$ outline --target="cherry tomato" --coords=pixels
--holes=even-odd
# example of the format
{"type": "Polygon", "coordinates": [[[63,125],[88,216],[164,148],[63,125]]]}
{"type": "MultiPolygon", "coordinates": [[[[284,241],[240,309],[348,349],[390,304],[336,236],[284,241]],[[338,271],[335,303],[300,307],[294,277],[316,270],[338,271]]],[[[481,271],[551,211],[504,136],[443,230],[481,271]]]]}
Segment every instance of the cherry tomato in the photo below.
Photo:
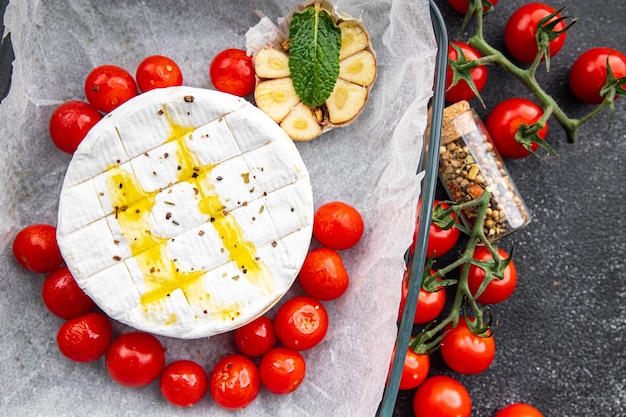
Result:
{"type": "Polygon", "coordinates": [[[81,101],[69,101],[58,106],[51,116],[49,124],[49,130],[52,141],[59,149],[69,154],[73,154],[90,129],[102,119],[102,115],[91,105],[81,101]]]}
{"type": "Polygon", "coordinates": [[[89,312],[96,306],[92,300],[78,285],[68,268],[64,266],[54,271],[48,275],[44,281],[42,288],[42,296],[44,303],[50,312],[59,317],[66,319],[71,319],[80,316],[89,312]]]}
{"type": "MultiPolygon", "coordinates": [[[[429,232],[426,254],[427,257],[433,256],[438,257],[448,253],[457,244],[460,234],[460,229],[453,227],[449,229],[443,229],[436,225],[435,223],[431,222],[429,232]]],[[[441,207],[445,209],[449,207],[449,205],[445,203],[441,203],[441,207]]],[[[434,207],[439,204],[439,200],[434,200],[434,207]]],[[[454,213],[449,216],[452,218],[456,217],[454,213]]]]}
{"type": "Polygon", "coordinates": [[[14,256],[21,266],[30,271],[38,273],[48,273],[57,269],[63,262],[59,247],[56,240],[56,227],[48,224],[33,224],[27,226],[18,232],[14,239],[12,248],[14,256]]]}
{"type": "Polygon", "coordinates": [[[57,342],[59,349],[63,355],[72,360],[78,362],[91,362],[100,358],[107,350],[111,343],[112,335],[112,328],[108,318],[103,314],[93,312],[69,320],[62,324],[57,334],[57,342]]]}
{"type": "Polygon", "coordinates": [[[136,83],[131,74],[123,68],[112,65],[103,65],[93,69],[88,75],[85,82],[85,94],[87,99],[91,105],[100,111],[107,112],[111,111],[138,94],[136,83]]]}
{"type": "Polygon", "coordinates": [[[310,349],[322,341],[328,329],[328,315],[324,306],[318,301],[310,297],[304,296],[297,296],[286,301],[278,310],[274,318],[274,322],[277,338],[287,347],[298,351],[310,349]]]}
{"type": "MultiPolygon", "coordinates": [[[[436,319],[444,309],[446,301],[446,293],[444,289],[433,292],[429,292],[421,288],[418,295],[418,300],[414,317],[414,324],[426,324],[436,319]]],[[[405,271],[405,274],[403,282],[402,295],[400,306],[400,317],[406,304],[406,299],[408,295],[408,281],[407,277],[408,271],[405,271]]],[[[435,272],[431,270],[431,275],[435,272]]]]}
{"type": "Polygon", "coordinates": [[[446,301],[446,294],[445,290],[440,290],[433,292],[431,292],[420,289],[418,296],[418,302],[414,319],[414,324],[426,324],[436,319],[444,309],[446,301]]]}
{"type": "Polygon", "coordinates": [[[259,365],[260,380],[263,385],[269,392],[280,395],[290,393],[296,390],[304,380],[306,372],[306,365],[305,360],[299,352],[294,350],[282,347],[275,347],[263,356],[259,365]]]}
{"type": "Polygon", "coordinates": [[[173,86],[180,86],[184,83],[182,73],[178,65],[170,58],[160,55],[154,55],[146,58],[139,64],[136,73],[137,84],[140,90],[144,92],[157,88],[161,88],[173,86]]]}
{"type": "Polygon", "coordinates": [[[324,204],[314,213],[313,233],[316,239],[325,247],[337,250],[349,249],[358,243],[364,232],[364,224],[361,216],[357,209],[350,205],[339,201],[335,201],[324,204]]]}
{"type": "Polygon", "coordinates": [[[123,334],[113,341],[106,354],[106,367],[109,374],[112,379],[123,386],[132,387],[141,387],[149,384],[157,378],[163,369],[165,362],[165,351],[161,343],[157,338],[150,334],[142,332],[132,332],[123,334]]]}
{"type": "Polygon", "coordinates": [[[430,356],[427,354],[419,354],[409,347],[406,355],[399,385],[399,390],[410,390],[419,386],[427,378],[430,367],[430,356]]]}
{"type": "MultiPolygon", "coordinates": [[[[540,20],[555,12],[555,9],[545,4],[536,2],[520,6],[511,16],[507,22],[505,27],[504,36],[505,45],[513,57],[518,60],[525,63],[530,63],[534,61],[538,52],[538,48],[536,36],[540,20]]],[[[566,38],[566,31],[548,43],[549,56],[551,57],[558,53],[564,45],[566,38]]],[[[564,29],[567,26],[564,20],[555,25],[554,31],[557,32],[564,29]]],[[[547,24],[561,17],[559,13],[553,18],[547,24]]]]}
{"type": "Polygon", "coordinates": [[[216,364],[211,373],[209,379],[209,392],[217,404],[226,409],[239,409],[248,406],[257,396],[260,390],[260,378],[258,368],[250,359],[245,356],[237,354],[231,354],[223,358],[216,364]]]}
{"type": "Polygon", "coordinates": [[[472,406],[470,395],[462,384],[452,377],[441,375],[437,375],[426,379],[417,389],[413,401],[413,409],[415,417],[470,417],[472,406]]]}
{"type": "Polygon", "coordinates": [[[276,340],[276,334],[272,320],[266,316],[261,316],[251,322],[235,330],[234,333],[235,342],[240,352],[249,357],[260,357],[266,353],[274,347],[276,340]]]}
{"type": "Polygon", "coordinates": [[[251,94],[254,90],[256,81],[254,68],[252,58],[246,54],[243,50],[231,48],[222,51],[215,56],[210,64],[209,73],[211,81],[215,88],[220,91],[243,97],[251,94]]]}
{"type": "MultiPolygon", "coordinates": [[[[515,136],[517,132],[518,128],[521,124],[531,125],[538,121],[543,115],[543,109],[533,102],[525,98],[509,98],[497,104],[490,113],[485,122],[485,126],[499,153],[506,158],[524,158],[531,154],[524,146],[515,140],[515,136]]],[[[538,132],[540,138],[545,140],[548,130],[548,122],[546,122],[544,127],[538,132]]],[[[537,150],[539,145],[533,142],[530,147],[533,151],[537,150]]]]}
{"type": "Polygon", "coordinates": [[[445,333],[440,344],[440,352],[445,363],[454,371],[459,373],[468,375],[481,373],[487,369],[491,364],[495,356],[495,339],[491,336],[484,337],[473,334],[463,318],[458,323],[456,327],[447,326],[444,331],[445,333]]]}
{"type": "Polygon", "coordinates": [[[309,252],[306,257],[299,273],[298,278],[302,287],[307,294],[312,297],[321,300],[333,300],[338,298],[345,293],[349,284],[349,276],[343,264],[341,257],[335,250],[327,248],[318,248],[309,252]]]}
{"type": "MultiPolygon", "coordinates": [[[[448,0],[448,2],[453,9],[458,12],[462,14],[466,14],[468,12],[469,6],[469,2],[473,0],[448,0]]],[[[492,0],[488,1],[493,5],[497,4],[499,0],[492,0]]],[[[483,7],[483,12],[486,12],[488,9],[488,7],[484,6],[483,7]]]]}
{"type": "MultiPolygon", "coordinates": [[[[461,80],[455,85],[451,87],[453,79],[453,72],[449,63],[447,67],[445,100],[449,102],[456,102],[464,100],[470,100],[476,96],[465,80],[461,80]]],[[[467,61],[475,60],[483,56],[478,51],[466,43],[460,42],[450,42],[448,49],[448,56],[449,60],[456,61],[459,56],[453,45],[459,47],[467,61]]],[[[481,92],[486,84],[488,76],[488,71],[486,66],[480,65],[469,72],[478,92],[481,92]]]]}
{"type": "MultiPolygon", "coordinates": [[[[607,72],[607,60],[615,79],[626,77],[626,56],[622,53],[612,48],[598,47],[583,52],[575,61],[571,68],[569,76],[569,81],[570,89],[578,99],[586,103],[595,104],[601,103],[604,100],[600,93],[606,82],[607,72]]],[[[626,83],[621,86],[626,89],[626,83]]]]}
{"type": "Polygon", "coordinates": [[[189,407],[194,405],[203,398],[208,389],[208,378],[202,366],[195,362],[190,360],[179,360],[171,363],[164,368],[160,376],[160,390],[164,398],[170,403],[176,406],[185,407],[189,407]]]}
{"type": "MultiPolygon", "coordinates": [[[[517,271],[512,259],[504,271],[504,275],[502,279],[495,278],[489,283],[485,289],[476,299],[480,302],[486,304],[497,304],[509,298],[515,289],[517,281],[517,271]]],[[[471,264],[469,268],[468,285],[471,293],[475,295],[486,275],[484,270],[478,266],[471,264]]],[[[473,254],[473,259],[484,262],[493,259],[489,250],[483,246],[477,246],[473,254]]],[[[499,255],[504,259],[508,258],[509,254],[502,249],[498,248],[499,255]]]]}
{"type": "Polygon", "coordinates": [[[497,412],[494,417],[544,417],[542,413],[534,407],[528,404],[522,403],[516,403],[507,406],[497,412]]]}

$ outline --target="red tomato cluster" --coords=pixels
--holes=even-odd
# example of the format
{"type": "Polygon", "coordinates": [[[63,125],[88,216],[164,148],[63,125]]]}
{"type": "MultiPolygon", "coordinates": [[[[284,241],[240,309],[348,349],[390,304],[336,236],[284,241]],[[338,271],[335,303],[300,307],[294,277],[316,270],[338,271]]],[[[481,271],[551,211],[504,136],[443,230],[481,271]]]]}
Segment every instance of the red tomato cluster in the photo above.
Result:
{"type": "MultiPolygon", "coordinates": [[[[552,7],[542,2],[533,2],[520,6],[508,19],[503,32],[503,40],[510,56],[525,65],[535,62],[539,50],[538,41],[541,37],[542,29],[555,25],[548,32],[552,31],[553,37],[551,41],[546,33],[547,50],[541,60],[545,60],[546,56],[553,57],[563,48],[567,38],[567,21],[552,7]]],[[[569,76],[569,86],[574,96],[584,103],[595,104],[601,103],[611,94],[606,86],[621,87],[617,81],[626,77],[626,55],[616,49],[605,47],[595,47],[583,52],[571,66],[569,76]]],[[[506,158],[523,158],[531,154],[515,137],[521,125],[534,125],[543,115],[544,111],[539,105],[525,98],[512,98],[496,105],[491,111],[486,122],[486,127],[500,154],[506,158]]],[[[453,72],[448,64],[445,97],[448,102],[474,99],[475,93],[464,79],[452,86],[453,72]]],[[[448,54],[449,61],[462,62],[470,62],[481,58],[481,53],[467,43],[454,41],[450,43],[448,54]],[[463,56],[461,57],[453,45],[459,49],[463,56]]],[[[487,65],[479,65],[471,70],[469,74],[479,94],[487,84],[487,65]]],[[[451,7],[460,13],[467,14],[470,0],[448,0],[451,7]]],[[[547,124],[538,132],[538,140],[544,140],[547,134],[547,124]]],[[[534,152],[540,146],[533,141],[530,148],[534,152]]],[[[498,0],[489,0],[492,6],[497,4],[498,0]]],[[[483,11],[487,11],[487,2],[483,2],[483,11]]],[[[626,82],[620,85],[626,89],[626,82]]]]}
{"type": "MultiPolygon", "coordinates": [[[[329,318],[325,306],[318,300],[331,301],[344,294],[349,284],[348,274],[338,252],[356,245],[363,233],[363,222],[359,212],[350,205],[340,202],[324,204],[315,214],[313,232],[323,247],[310,251],[304,262],[298,279],[307,296],[297,296],[285,301],[276,311],[274,319],[263,316],[232,332],[239,353],[227,354],[207,373],[201,365],[189,360],[176,360],[166,366],[165,350],[159,339],[147,333],[135,331],[114,338],[109,318],[99,312],[91,312],[96,305],[80,288],[63,262],[56,240],[56,228],[49,225],[32,225],[17,234],[13,248],[16,260],[24,267],[35,272],[50,272],[42,289],[45,304],[52,313],[67,320],[58,331],[57,340],[61,353],[69,359],[79,362],[92,362],[104,356],[107,370],[112,380],[124,386],[139,387],[147,385],[158,379],[162,395],[171,404],[182,407],[193,406],[208,393],[219,406],[229,409],[239,409],[247,406],[256,398],[262,386],[269,392],[280,395],[292,392],[300,386],[306,375],[306,363],[301,351],[313,348],[322,341],[328,330],[329,318]]],[[[142,61],[137,69],[135,78],[123,68],[112,65],[98,66],[88,75],[85,84],[85,96],[89,103],[74,101],[62,104],[53,114],[50,121],[50,133],[55,144],[63,151],[73,153],[90,129],[106,114],[143,91],[182,84],[182,74],[174,61],[164,56],[151,56],[142,61]]],[[[255,81],[251,58],[242,50],[228,49],[216,55],[209,68],[210,79],[217,90],[241,96],[253,93],[255,81]]]]}
{"type": "MultiPolygon", "coordinates": [[[[446,78],[446,86],[445,99],[449,102],[456,102],[464,100],[469,100],[475,97],[475,95],[467,81],[461,80],[453,85],[453,72],[451,66],[448,64],[446,78]]],[[[448,54],[449,61],[458,61],[462,59],[469,61],[477,60],[483,56],[478,51],[466,43],[453,41],[449,43],[448,54]]],[[[480,93],[487,83],[488,71],[486,65],[479,65],[470,71],[471,78],[477,91],[480,93]]]]}
{"type": "Polygon", "coordinates": [[[273,320],[266,316],[260,317],[234,331],[235,344],[240,353],[227,355],[214,367],[209,379],[209,391],[215,402],[227,409],[235,409],[247,406],[255,399],[261,387],[274,394],[281,395],[291,393],[300,386],[306,376],[306,362],[301,352],[311,349],[321,343],[328,331],[329,317],[327,310],[320,300],[329,301],[339,298],[348,289],[349,277],[338,251],[354,246],[363,235],[363,222],[358,210],[342,202],[332,202],[321,206],[314,215],[313,233],[317,240],[325,246],[309,251],[297,278],[306,295],[295,296],[283,302],[276,310],[273,320]]]}
{"type": "MultiPolygon", "coordinates": [[[[127,70],[116,65],[102,65],[93,69],[85,79],[84,90],[86,101],[72,100],[59,105],[52,114],[49,123],[49,130],[52,141],[62,151],[73,154],[90,129],[102,119],[104,113],[108,113],[140,93],[159,88],[183,85],[183,77],[180,67],[171,58],[160,55],[152,55],[141,61],[137,67],[134,76],[127,70]]],[[[240,96],[252,94],[255,84],[255,74],[251,58],[244,50],[230,48],[218,53],[211,62],[209,70],[210,79],[217,90],[240,96]]]]}
{"type": "MultiPolygon", "coordinates": [[[[430,369],[430,360],[429,353],[418,353],[410,345],[406,355],[398,389],[405,390],[416,389],[414,404],[414,412],[416,416],[427,415],[471,415],[471,401],[468,393],[460,383],[451,377],[428,376],[430,369]],[[457,401],[454,407],[450,401],[457,401]]],[[[474,333],[463,318],[454,328],[450,324],[444,329],[439,351],[444,362],[451,370],[461,374],[477,374],[486,371],[493,361],[495,354],[495,340],[488,331],[480,335],[474,333]]],[[[510,261],[504,268],[501,278],[495,276],[476,297],[477,301],[484,304],[500,303],[510,297],[516,287],[517,275],[514,263],[510,261]]],[[[433,292],[420,288],[414,319],[414,324],[422,325],[432,323],[440,316],[446,305],[446,290],[442,287],[433,292]]],[[[444,229],[431,222],[427,247],[427,255],[433,258],[442,256],[450,252],[456,245],[460,236],[460,230],[455,227],[444,229]]],[[[487,264],[486,268],[496,269],[491,253],[486,247],[478,246],[475,250],[468,272],[468,287],[473,294],[477,294],[487,274],[483,268],[483,263],[487,264]]],[[[409,289],[407,271],[405,271],[399,317],[403,314],[409,289]]],[[[433,211],[450,207],[447,203],[434,200],[433,211]]],[[[498,249],[501,259],[506,260],[510,257],[505,250],[498,249]]],[[[453,213],[449,219],[459,221],[453,213]]],[[[429,275],[434,275],[435,271],[431,269],[429,275]]]]}
{"type": "MultiPolygon", "coordinates": [[[[561,14],[557,14],[545,23],[541,23],[542,19],[546,18],[550,15],[556,13],[555,9],[545,4],[536,2],[524,5],[517,9],[510,17],[505,27],[504,34],[505,45],[516,60],[526,63],[531,63],[536,59],[538,48],[536,36],[540,25],[547,26],[561,18],[561,14]]],[[[552,57],[558,53],[562,48],[566,39],[566,32],[562,32],[559,36],[549,42],[548,49],[549,56],[552,57]]],[[[552,30],[555,32],[563,31],[566,26],[566,21],[559,21],[552,30]]]]}
{"type": "Polygon", "coordinates": [[[323,246],[312,250],[307,254],[298,276],[298,281],[306,295],[298,295],[284,301],[276,310],[273,320],[266,316],[260,317],[234,331],[234,339],[239,353],[226,355],[214,368],[209,377],[209,392],[217,404],[228,409],[236,409],[246,407],[255,399],[262,387],[273,394],[282,395],[295,391],[303,382],[306,374],[306,361],[301,352],[314,348],[322,342],[327,333],[329,325],[329,315],[322,301],[335,300],[344,294],[349,284],[349,277],[338,251],[350,248],[357,244],[363,233],[363,221],[361,215],[354,207],[342,202],[331,202],[321,206],[314,215],[313,234],[323,246]]]}
{"type": "Polygon", "coordinates": [[[314,299],[326,301],[335,300],[345,293],[349,285],[349,275],[341,259],[340,251],[350,249],[359,242],[364,232],[364,224],[361,215],[356,208],[344,202],[334,201],[321,205],[314,214],[313,227],[313,236],[323,246],[312,250],[308,253],[299,272],[298,280],[304,292],[314,299]]]}
{"type": "MultiPolygon", "coordinates": [[[[425,324],[434,321],[442,312],[446,303],[446,293],[444,288],[440,288],[436,291],[428,291],[421,288],[418,295],[418,299],[414,316],[414,324],[425,324]]],[[[431,222],[429,232],[426,252],[426,256],[435,258],[440,257],[450,252],[456,245],[460,237],[460,229],[453,227],[446,229],[441,228],[433,222],[431,222]]],[[[402,289],[402,295],[400,304],[399,315],[403,314],[409,289],[407,271],[405,271],[402,289]]],[[[438,205],[444,209],[450,207],[447,203],[436,200],[433,203],[433,211],[438,205]]],[[[414,240],[410,249],[412,251],[416,243],[417,236],[414,236],[414,240]]],[[[454,214],[450,214],[451,219],[457,218],[454,214]]],[[[432,276],[436,272],[432,270],[430,272],[432,276]]],[[[456,221],[458,224],[458,217],[456,221]]]]}
{"type": "Polygon", "coordinates": [[[49,130],[52,141],[62,151],[73,154],[90,129],[102,118],[102,113],[110,112],[125,102],[138,95],[140,91],[144,92],[157,88],[182,85],[183,79],[181,70],[173,60],[160,54],[145,58],[137,67],[135,77],[124,68],[114,65],[104,65],[94,68],[86,77],[84,87],[85,98],[87,102],[74,100],[62,104],[52,113],[49,124],[49,130]]]}
{"type": "Polygon", "coordinates": [[[470,328],[465,320],[461,319],[456,327],[448,326],[444,330],[444,335],[440,345],[441,356],[448,367],[458,373],[470,375],[482,373],[490,366],[495,356],[495,340],[489,332],[485,335],[476,335],[470,328]]]}
{"type": "MultiPolygon", "coordinates": [[[[307,371],[304,357],[300,352],[317,346],[324,338],[328,329],[329,317],[325,307],[319,300],[333,300],[345,293],[348,283],[348,274],[336,249],[318,248],[308,254],[299,277],[302,287],[310,296],[297,296],[287,300],[277,309],[273,320],[264,315],[232,332],[239,353],[231,353],[221,358],[208,374],[200,364],[189,360],[176,360],[166,365],[165,348],[156,336],[137,331],[126,333],[114,338],[111,323],[103,313],[93,311],[95,304],[81,289],[63,262],[56,239],[56,227],[44,224],[26,226],[16,235],[13,245],[14,258],[26,269],[40,273],[49,273],[42,286],[43,299],[50,312],[66,320],[57,331],[57,342],[60,352],[69,359],[78,362],[93,362],[104,356],[106,368],[112,380],[126,387],[143,387],[158,379],[162,395],[171,404],[182,407],[192,406],[202,399],[208,392],[217,404],[228,409],[239,409],[247,406],[256,398],[262,386],[271,393],[281,395],[291,393],[301,385],[307,371]]],[[[355,245],[364,231],[361,215],[353,208],[343,203],[335,202],[321,207],[314,221],[314,229],[323,230],[317,235],[336,248],[355,245]]]]}

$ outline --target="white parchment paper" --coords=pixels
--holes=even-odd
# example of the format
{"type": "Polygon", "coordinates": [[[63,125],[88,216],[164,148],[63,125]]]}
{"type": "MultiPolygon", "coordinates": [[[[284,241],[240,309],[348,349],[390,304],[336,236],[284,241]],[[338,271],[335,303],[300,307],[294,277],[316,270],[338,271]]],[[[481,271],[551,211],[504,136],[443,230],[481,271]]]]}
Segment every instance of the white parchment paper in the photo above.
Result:
{"type": "MultiPolygon", "coordinates": [[[[361,210],[366,226],[365,236],[357,246],[341,253],[351,277],[350,289],[341,299],[326,303],[330,317],[330,330],[322,344],[304,353],[308,368],[304,385],[291,395],[278,397],[263,391],[250,407],[236,412],[222,410],[208,397],[187,411],[170,406],[161,398],[157,382],[140,389],[128,389],[110,381],[102,359],[90,364],[76,364],[64,358],[57,349],[55,337],[62,320],[51,315],[41,301],[41,286],[44,276],[23,271],[11,255],[11,240],[18,229],[32,223],[56,223],[58,195],[70,156],[56,149],[48,135],[48,120],[54,108],[66,100],[84,100],[83,85],[87,73],[96,65],[117,64],[133,72],[140,61],[151,53],[171,56],[182,68],[185,85],[211,88],[207,69],[214,54],[228,47],[245,48],[245,32],[259,21],[257,10],[274,20],[289,13],[298,3],[294,1],[210,1],[176,0],[165,1],[11,0],[5,16],[6,32],[10,31],[16,56],[10,93],[0,104],[0,309],[0,415],[21,416],[106,415],[197,416],[374,416],[381,399],[396,334],[397,311],[404,266],[403,255],[412,238],[420,176],[416,174],[433,78],[436,48],[427,0],[338,0],[337,9],[362,19],[368,28],[378,57],[379,75],[366,108],[354,125],[329,132],[314,141],[297,144],[311,174],[316,206],[335,199],[347,202],[361,210]]],[[[231,333],[211,338],[192,341],[160,338],[167,349],[167,360],[194,359],[209,371],[221,356],[235,351],[231,333]]],[[[115,322],[115,334],[131,330],[115,322]]],[[[296,283],[288,296],[301,293],[296,283]]]]}

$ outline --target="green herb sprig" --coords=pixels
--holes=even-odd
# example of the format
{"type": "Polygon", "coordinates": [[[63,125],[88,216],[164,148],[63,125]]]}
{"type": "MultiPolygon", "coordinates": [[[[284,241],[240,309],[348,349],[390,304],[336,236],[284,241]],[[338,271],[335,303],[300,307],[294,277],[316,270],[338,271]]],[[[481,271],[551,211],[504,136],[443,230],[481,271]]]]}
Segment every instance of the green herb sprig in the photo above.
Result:
{"type": "Polygon", "coordinates": [[[316,3],[300,12],[294,13],[292,19],[289,32],[289,49],[290,53],[289,62],[289,67],[294,88],[301,100],[308,106],[315,107],[322,105],[332,92],[339,75],[339,54],[341,46],[341,31],[333,18],[326,10],[322,9],[320,4],[316,3]]]}

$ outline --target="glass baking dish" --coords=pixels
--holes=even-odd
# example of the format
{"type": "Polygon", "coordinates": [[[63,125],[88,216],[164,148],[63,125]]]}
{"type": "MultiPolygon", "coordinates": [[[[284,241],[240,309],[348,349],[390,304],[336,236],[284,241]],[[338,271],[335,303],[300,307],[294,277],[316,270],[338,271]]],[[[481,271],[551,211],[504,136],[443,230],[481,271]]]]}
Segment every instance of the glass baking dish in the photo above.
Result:
{"type": "MultiPolygon", "coordinates": [[[[419,221],[417,234],[419,238],[413,256],[406,258],[409,272],[409,292],[407,300],[408,305],[415,305],[421,282],[421,271],[425,261],[426,235],[430,221],[430,211],[437,179],[437,169],[439,138],[443,108],[443,96],[445,77],[446,54],[440,53],[446,51],[447,40],[445,30],[441,16],[433,1],[429,0],[435,36],[439,49],[435,74],[434,92],[430,107],[431,113],[430,118],[431,134],[425,138],[419,165],[417,171],[425,174],[421,182],[421,194],[419,202],[417,217],[419,221]]],[[[402,369],[403,355],[396,354],[389,379],[379,409],[379,416],[386,417],[392,415],[397,395],[400,374],[402,369]]],[[[396,344],[400,346],[406,346],[411,332],[414,309],[406,308],[400,324],[396,344]]],[[[1,61],[3,65],[9,63],[13,60],[13,51],[8,48],[12,45],[8,42],[3,45],[1,61]]],[[[8,245],[9,236],[0,236],[0,248],[8,245]]],[[[0,93],[5,93],[9,86],[0,83],[0,93]]],[[[10,72],[10,64],[3,66],[10,72]]],[[[0,81],[9,81],[6,77],[0,81]]]]}
{"type": "MultiPolygon", "coordinates": [[[[407,264],[408,293],[404,310],[399,323],[396,346],[407,346],[413,329],[413,321],[426,258],[427,237],[429,232],[433,204],[438,177],[439,149],[443,117],[446,70],[448,37],[443,17],[433,0],[429,0],[431,16],[435,37],[438,45],[433,92],[429,115],[430,130],[424,138],[424,144],[418,170],[425,174],[422,180],[422,191],[418,204],[416,228],[416,241],[415,250],[406,254],[407,264]]],[[[405,357],[406,349],[395,349],[389,376],[378,413],[378,417],[391,417],[393,414],[405,357]]]]}

